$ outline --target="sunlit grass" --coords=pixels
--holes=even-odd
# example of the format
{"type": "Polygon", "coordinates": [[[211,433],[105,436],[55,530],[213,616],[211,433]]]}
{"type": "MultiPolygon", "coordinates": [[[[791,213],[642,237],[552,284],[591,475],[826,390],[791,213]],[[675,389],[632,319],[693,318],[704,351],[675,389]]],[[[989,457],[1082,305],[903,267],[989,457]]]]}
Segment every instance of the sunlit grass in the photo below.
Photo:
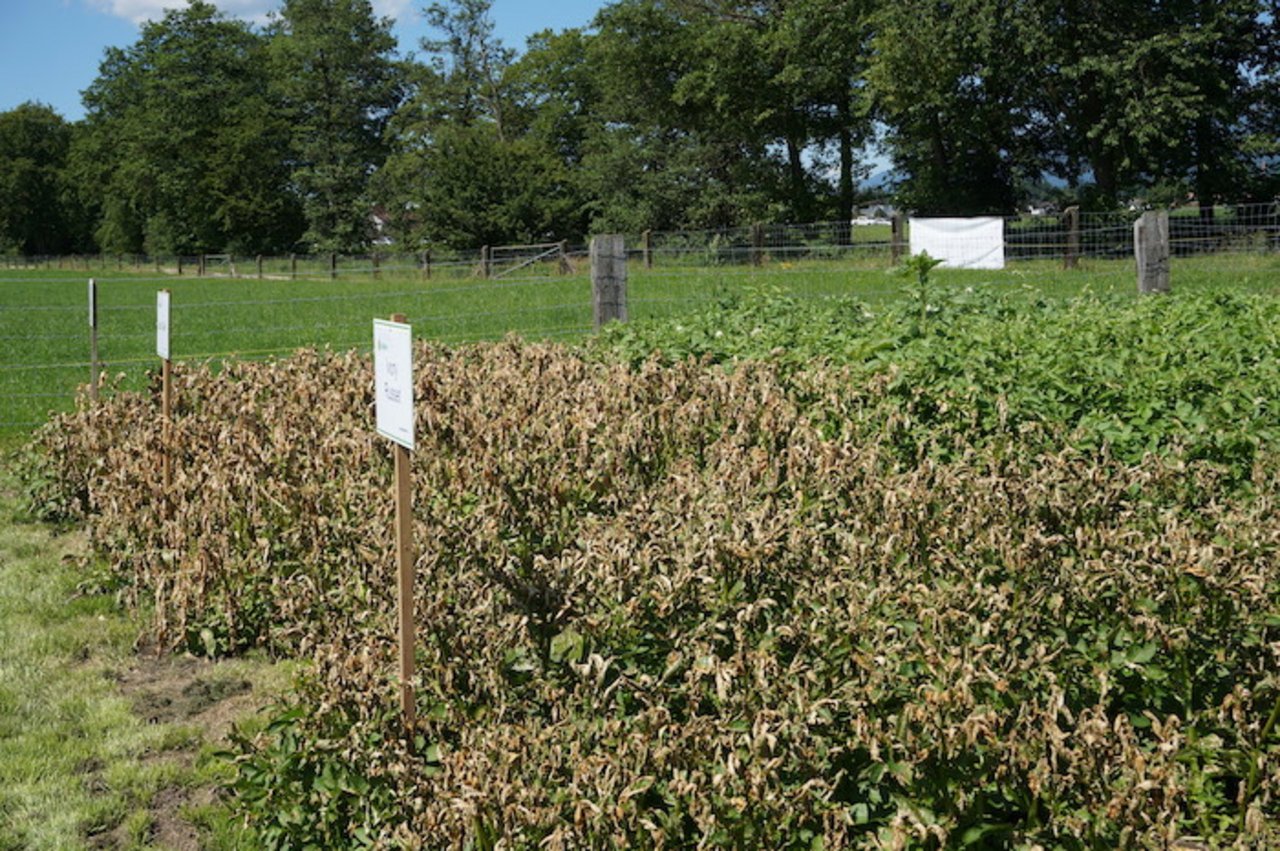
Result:
{"type": "MultiPolygon", "coordinates": [[[[592,323],[590,275],[586,258],[575,257],[568,275],[549,265],[522,271],[528,276],[481,280],[469,264],[435,265],[430,279],[414,265],[384,264],[375,279],[370,266],[343,268],[335,280],[304,265],[295,281],[286,260],[265,261],[261,280],[252,261],[238,264],[239,278],[180,276],[147,268],[0,270],[0,433],[26,430],[53,411],[69,409],[76,387],[90,380],[87,284],[90,273],[99,281],[99,350],[106,371],[124,376],[121,387],[142,388],[147,370],[155,368],[154,293],[163,287],[173,292],[172,351],[176,361],[284,355],[299,347],[367,348],[373,318],[405,313],[419,337],[454,342],[494,339],[513,333],[529,338],[575,342],[590,334],[592,323]]],[[[628,292],[631,317],[637,319],[676,316],[745,291],[770,290],[800,298],[853,296],[874,304],[904,297],[908,281],[893,271],[887,251],[856,250],[821,260],[767,252],[758,266],[739,253],[709,265],[703,255],[656,252],[650,269],[637,251],[630,255],[628,292]]],[[[1013,263],[1004,271],[934,270],[933,279],[937,287],[998,286],[1028,298],[1135,295],[1136,285],[1132,259],[1085,259],[1074,270],[1050,260],[1013,263]]],[[[1261,253],[1174,258],[1172,275],[1175,294],[1212,287],[1272,292],[1280,279],[1280,255],[1261,253]]]]}
{"type": "MultiPolygon", "coordinates": [[[[74,849],[92,846],[93,837],[110,833],[114,844],[138,848],[150,846],[153,798],[165,787],[191,788],[215,785],[228,769],[213,757],[200,729],[179,723],[148,723],[134,714],[132,703],[116,688],[119,675],[131,665],[140,623],[120,609],[113,595],[80,593],[76,562],[84,553],[83,532],[54,534],[48,527],[22,519],[10,474],[0,470],[0,849],[74,849]]],[[[191,814],[213,838],[208,847],[253,847],[217,806],[191,814]]],[[[274,682],[283,674],[260,662],[241,661],[218,675],[274,682]]],[[[10,457],[14,439],[0,440],[0,457],[10,457]]]]}

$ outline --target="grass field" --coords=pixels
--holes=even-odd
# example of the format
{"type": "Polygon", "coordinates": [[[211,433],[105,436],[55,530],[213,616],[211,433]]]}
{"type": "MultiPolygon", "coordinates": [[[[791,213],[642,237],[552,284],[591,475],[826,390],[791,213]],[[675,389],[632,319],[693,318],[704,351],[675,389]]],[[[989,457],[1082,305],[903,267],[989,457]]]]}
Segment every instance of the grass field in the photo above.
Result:
{"type": "MultiPolygon", "coordinates": [[[[99,281],[99,348],[104,369],[130,387],[141,387],[147,370],[154,368],[154,292],[165,287],[173,292],[172,349],[175,361],[271,357],[305,346],[365,347],[370,339],[370,319],[399,312],[407,315],[417,336],[451,342],[491,339],[514,333],[530,339],[582,340],[592,325],[590,281],[585,258],[578,257],[572,274],[489,280],[438,273],[429,281],[413,270],[386,268],[375,279],[370,270],[346,270],[334,281],[326,277],[292,280],[269,269],[266,278],[193,277],[106,269],[2,269],[0,279],[0,433],[22,432],[42,421],[50,411],[70,408],[76,387],[88,381],[90,371],[86,280],[90,273],[99,281]]],[[[901,297],[907,281],[884,268],[884,258],[873,256],[827,261],[772,260],[759,268],[744,264],[700,266],[698,257],[660,254],[653,270],[632,259],[629,275],[629,306],[632,320],[673,317],[745,291],[770,290],[797,297],[858,296],[872,305],[901,297]]],[[[1134,290],[1131,262],[1094,260],[1068,272],[1051,262],[1022,263],[1002,272],[936,270],[933,276],[939,287],[961,287],[994,282],[1032,298],[1064,298],[1084,295],[1127,296],[1134,290]]],[[[1241,290],[1274,289],[1280,277],[1280,259],[1273,255],[1226,255],[1174,260],[1174,282],[1179,291],[1219,285],[1241,290]]]]}
{"type": "MultiPolygon", "coordinates": [[[[250,848],[256,846],[217,801],[214,789],[230,771],[213,754],[232,721],[241,720],[267,700],[260,692],[280,693],[287,684],[289,668],[247,659],[221,663],[133,654],[142,612],[125,613],[113,594],[92,586],[79,564],[88,551],[84,531],[61,533],[23,517],[14,492],[18,486],[8,471],[0,466],[0,849],[152,848],[157,847],[250,848]]],[[[8,456],[18,441],[0,438],[0,459],[8,456]]]]}

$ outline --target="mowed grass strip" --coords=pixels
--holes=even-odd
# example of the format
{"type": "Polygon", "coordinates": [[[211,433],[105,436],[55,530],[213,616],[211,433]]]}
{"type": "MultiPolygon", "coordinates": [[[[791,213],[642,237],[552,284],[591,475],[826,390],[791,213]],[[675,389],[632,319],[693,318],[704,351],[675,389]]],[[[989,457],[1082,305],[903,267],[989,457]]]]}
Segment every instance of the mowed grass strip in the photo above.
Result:
{"type": "MultiPolygon", "coordinates": [[[[22,518],[8,459],[0,472],[0,849],[40,849],[185,847],[250,848],[255,843],[232,821],[212,791],[229,769],[213,755],[217,744],[209,731],[215,708],[208,698],[192,702],[193,695],[239,695],[237,703],[224,702],[215,726],[224,735],[232,716],[248,715],[265,691],[283,689],[288,670],[257,661],[178,666],[181,676],[157,677],[151,668],[162,663],[135,656],[132,646],[140,631],[137,620],[124,614],[111,593],[82,593],[83,572],[75,566],[86,550],[84,532],[56,533],[48,527],[22,518]]],[[[13,440],[4,440],[0,449],[9,459],[13,440]]]]}

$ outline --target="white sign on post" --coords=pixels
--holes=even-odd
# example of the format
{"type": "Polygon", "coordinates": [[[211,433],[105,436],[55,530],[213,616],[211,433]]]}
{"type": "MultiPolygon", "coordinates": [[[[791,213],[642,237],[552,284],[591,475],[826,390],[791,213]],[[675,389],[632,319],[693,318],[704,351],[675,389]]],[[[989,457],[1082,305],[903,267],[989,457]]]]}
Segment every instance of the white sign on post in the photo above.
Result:
{"type": "Polygon", "coordinates": [[[375,319],[373,323],[376,415],[376,427],[379,434],[411,450],[414,448],[414,413],[412,343],[411,325],[375,319]]]}
{"type": "Polygon", "coordinates": [[[169,339],[170,319],[170,293],[166,291],[157,291],[156,350],[158,357],[165,360],[170,360],[170,343],[169,339]]]}

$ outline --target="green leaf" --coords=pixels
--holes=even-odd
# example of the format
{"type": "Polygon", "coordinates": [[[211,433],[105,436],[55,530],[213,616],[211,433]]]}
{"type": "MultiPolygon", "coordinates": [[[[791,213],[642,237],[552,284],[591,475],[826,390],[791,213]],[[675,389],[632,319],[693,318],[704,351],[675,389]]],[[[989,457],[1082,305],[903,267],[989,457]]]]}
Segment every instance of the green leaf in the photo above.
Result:
{"type": "Polygon", "coordinates": [[[585,654],[585,642],[582,636],[570,627],[556,635],[551,641],[550,654],[552,661],[566,663],[580,663],[585,654]]]}

